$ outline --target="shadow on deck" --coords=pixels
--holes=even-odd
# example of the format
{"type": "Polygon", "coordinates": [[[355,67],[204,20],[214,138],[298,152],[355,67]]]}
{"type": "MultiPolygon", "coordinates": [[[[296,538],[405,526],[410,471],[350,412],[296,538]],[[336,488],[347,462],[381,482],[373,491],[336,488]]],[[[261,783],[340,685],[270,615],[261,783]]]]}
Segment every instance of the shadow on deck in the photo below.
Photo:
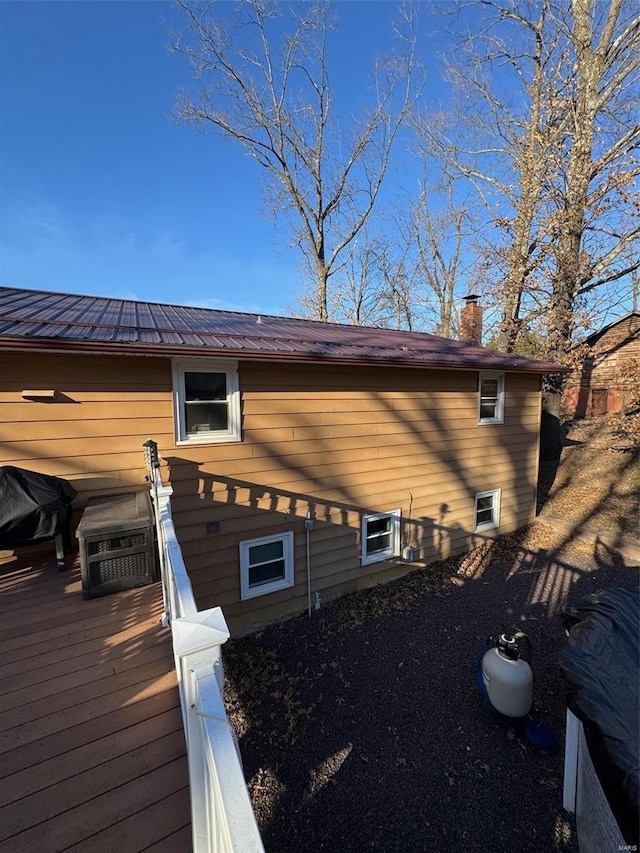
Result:
{"type": "Polygon", "coordinates": [[[33,550],[29,556],[0,559],[0,826],[0,850],[15,853],[55,853],[59,851],[126,853],[186,851],[191,849],[190,810],[186,752],[169,629],[161,629],[162,595],[160,583],[86,601],[82,597],[79,560],[67,557],[72,570],[58,573],[54,554],[33,550]]]}

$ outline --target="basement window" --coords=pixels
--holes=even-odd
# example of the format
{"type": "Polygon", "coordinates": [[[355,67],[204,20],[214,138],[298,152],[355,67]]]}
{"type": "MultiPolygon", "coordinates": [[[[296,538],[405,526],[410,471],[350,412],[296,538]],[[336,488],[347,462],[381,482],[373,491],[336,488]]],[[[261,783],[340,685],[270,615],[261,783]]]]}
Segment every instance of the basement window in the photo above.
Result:
{"type": "Polygon", "coordinates": [[[475,494],[475,532],[480,532],[499,527],[500,505],[500,489],[488,491],[475,494]]]}
{"type": "Polygon", "coordinates": [[[241,596],[243,600],[252,598],[287,588],[294,585],[294,548],[293,531],[284,533],[240,542],[241,596]]]}
{"type": "Polygon", "coordinates": [[[362,518],[361,543],[361,564],[365,565],[399,556],[400,550],[400,525],[401,509],[390,512],[367,515],[362,518]]]}
{"type": "Polygon", "coordinates": [[[240,398],[237,361],[202,359],[185,360],[178,359],[173,361],[173,385],[176,444],[233,442],[241,440],[240,398]]]}
{"type": "Polygon", "coordinates": [[[492,424],[503,423],[504,419],[504,374],[496,372],[481,372],[479,375],[478,396],[479,400],[479,406],[478,423],[483,424],[492,424]]]}

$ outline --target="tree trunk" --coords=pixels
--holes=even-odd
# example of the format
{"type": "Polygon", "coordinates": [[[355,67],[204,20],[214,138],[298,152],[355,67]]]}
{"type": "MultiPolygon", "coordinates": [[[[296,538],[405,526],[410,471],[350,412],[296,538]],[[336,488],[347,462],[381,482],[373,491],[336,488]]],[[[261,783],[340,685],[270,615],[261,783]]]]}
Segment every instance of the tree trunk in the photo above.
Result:
{"type": "Polygon", "coordinates": [[[531,106],[526,137],[519,163],[520,185],[517,213],[514,222],[514,235],[509,254],[509,265],[504,300],[503,315],[500,330],[499,347],[507,352],[513,352],[521,329],[520,314],[521,304],[530,270],[530,255],[534,244],[533,233],[535,216],[540,200],[545,169],[545,148],[541,131],[541,114],[544,82],[542,64],[543,48],[543,35],[547,6],[546,2],[541,5],[540,16],[534,29],[536,42],[534,54],[534,69],[530,87],[531,106]]]}
{"type": "MultiPolygon", "coordinates": [[[[572,0],[573,38],[576,60],[576,90],[573,105],[573,130],[570,149],[563,208],[559,220],[550,306],[546,354],[550,360],[563,363],[570,349],[574,322],[574,307],[580,279],[581,251],[593,155],[593,142],[599,83],[601,75],[601,63],[592,46],[593,37],[590,14],[590,0],[572,0]]],[[[549,378],[549,389],[559,394],[562,389],[562,376],[557,374],[549,378]]],[[[610,13],[615,5],[614,0],[610,13]]]]}

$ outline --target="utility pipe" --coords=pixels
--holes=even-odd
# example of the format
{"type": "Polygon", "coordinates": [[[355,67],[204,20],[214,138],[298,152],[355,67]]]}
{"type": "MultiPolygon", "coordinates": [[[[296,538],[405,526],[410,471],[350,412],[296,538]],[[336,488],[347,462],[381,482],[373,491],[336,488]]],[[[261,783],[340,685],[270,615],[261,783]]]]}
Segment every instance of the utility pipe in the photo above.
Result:
{"type": "Polygon", "coordinates": [[[310,532],[314,526],[314,521],[311,515],[310,509],[308,509],[305,521],[306,539],[306,554],[307,576],[308,609],[308,616],[311,617],[311,571],[310,548],[310,532]]]}

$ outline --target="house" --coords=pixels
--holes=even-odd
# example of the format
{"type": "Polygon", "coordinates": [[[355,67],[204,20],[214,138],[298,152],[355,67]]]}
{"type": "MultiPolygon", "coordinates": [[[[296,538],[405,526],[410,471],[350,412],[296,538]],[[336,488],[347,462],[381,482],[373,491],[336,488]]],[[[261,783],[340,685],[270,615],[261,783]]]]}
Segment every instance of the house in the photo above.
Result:
{"type": "MultiPolygon", "coordinates": [[[[564,370],[555,365],[431,335],[204,309],[0,287],[0,400],[2,413],[0,465],[10,464],[66,478],[79,493],[75,504],[80,510],[88,497],[147,488],[142,445],[150,437],[159,444],[164,482],[171,485],[173,519],[199,607],[222,606],[231,628],[237,632],[287,614],[317,607],[332,597],[386,580],[529,523],[535,514],[542,374],[564,370]]],[[[480,307],[472,297],[463,310],[462,327],[477,330],[480,307]]]]}
{"type": "Polygon", "coordinates": [[[592,417],[608,414],[620,414],[630,402],[633,392],[637,396],[640,389],[640,311],[634,310],[590,335],[573,348],[579,365],[567,377],[564,394],[564,405],[568,412],[577,417],[592,417]]]}

